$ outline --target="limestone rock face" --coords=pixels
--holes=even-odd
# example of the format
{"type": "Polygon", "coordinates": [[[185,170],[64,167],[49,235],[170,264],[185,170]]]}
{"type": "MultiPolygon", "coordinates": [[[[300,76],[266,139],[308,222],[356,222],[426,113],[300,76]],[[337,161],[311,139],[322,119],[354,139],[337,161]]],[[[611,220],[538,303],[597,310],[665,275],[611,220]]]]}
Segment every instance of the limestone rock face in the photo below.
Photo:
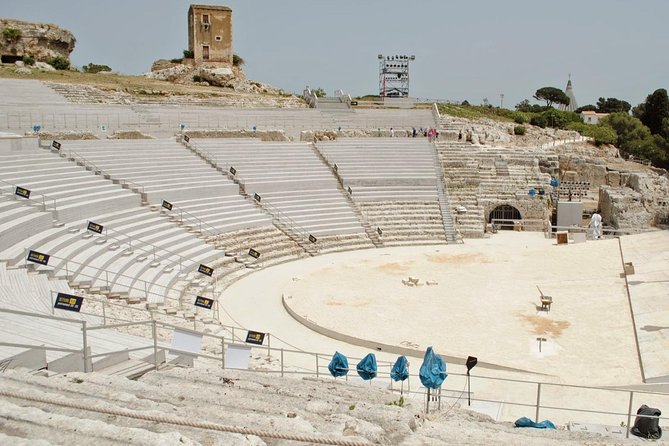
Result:
{"type": "Polygon", "coordinates": [[[613,225],[618,228],[636,228],[653,226],[667,219],[669,213],[669,178],[643,173],[620,173],[616,179],[624,183],[623,187],[605,186],[600,187],[599,206],[602,211],[602,216],[613,225]]]}
{"type": "Polygon", "coordinates": [[[69,59],[69,55],[74,49],[76,40],[71,32],[52,24],[33,23],[10,19],[0,19],[0,50],[0,54],[6,56],[14,56],[21,57],[25,55],[31,56],[38,61],[47,61],[55,57],[60,56],[69,59]],[[20,36],[16,38],[7,38],[2,31],[9,30],[19,30],[20,36]]]}
{"type": "Polygon", "coordinates": [[[613,188],[606,186],[600,187],[599,202],[599,206],[602,212],[602,218],[618,229],[641,228],[651,226],[653,222],[653,215],[643,206],[643,195],[629,188],[613,188]]]}
{"type": "MultiPolygon", "coordinates": [[[[166,66],[162,64],[163,68],[146,74],[145,76],[149,78],[174,82],[179,80],[192,71],[192,68],[187,65],[177,64],[171,64],[171,66],[166,66]]],[[[153,64],[156,66],[156,63],[153,64]]]]}
{"type": "Polygon", "coordinates": [[[194,64],[190,59],[185,59],[180,63],[174,63],[160,58],[152,64],[151,73],[145,73],[145,77],[182,84],[200,84],[232,89],[237,92],[245,93],[283,95],[284,91],[267,84],[255,81],[247,80],[241,67],[235,66],[225,66],[209,64],[194,64]],[[194,77],[199,80],[194,81],[194,77]]]}

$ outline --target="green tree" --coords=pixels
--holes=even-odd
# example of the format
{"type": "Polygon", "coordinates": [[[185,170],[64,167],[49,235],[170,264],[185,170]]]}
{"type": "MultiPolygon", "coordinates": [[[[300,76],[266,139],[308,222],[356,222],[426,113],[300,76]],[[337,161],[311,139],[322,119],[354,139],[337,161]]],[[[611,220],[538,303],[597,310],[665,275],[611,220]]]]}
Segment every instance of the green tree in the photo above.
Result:
{"type": "Polygon", "coordinates": [[[313,94],[317,97],[325,97],[326,95],[326,93],[324,89],[320,87],[319,87],[312,90],[313,94]]]}
{"type": "Polygon", "coordinates": [[[615,98],[609,98],[599,97],[597,104],[597,111],[601,113],[612,113],[623,112],[628,113],[631,108],[631,104],[626,101],[615,98]]]}
{"type": "Polygon", "coordinates": [[[565,105],[569,105],[570,100],[566,93],[558,88],[552,87],[544,87],[537,90],[533,97],[537,100],[546,101],[546,107],[552,107],[553,103],[565,105]]]}
{"type": "Polygon", "coordinates": [[[584,111],[598,111],[598,110],[597,106],[590,104],[583,106],[576,109],[575,111],[576,113],[580,113],[584,111]]]}
{"type": "Polygon", "coordinates": [[[530,123],[543,128],[548,127],[563,129],[567,127],[568,124],[573,122],[578,123],[582,122],[581,116],[574,112],[570,112],[562,111],[551,108],[531,118],[530,123]]]}
{"type": "Polygon", "coordinates": [[[531,113],[540,113],[545,111],[546,107],[540,105],[534,104],[530,104],[529,99],[525,99],[516,105],[515,108],[518,112],[531,113]]]}
{"type": "Polygon", "coordinates": [[[669,118],[669,98],[665,89],[658,89],[648,96],[643,107],[640,111],[640,119],[650,130],[651,134],[660,134],[662,131],[663,121],[665,118],[669,118]]]}
{"type": "Polygon", "coordinates": [[[634,148],[643,140],[650,136],[650,130],[637,118],[630,116],[627,113],[619,112],[610,115],[602,120],[602,124],[607,125],[614,129],[618,135],[617,142],[617,146],[628,152],[632,153],[634,148]]]}

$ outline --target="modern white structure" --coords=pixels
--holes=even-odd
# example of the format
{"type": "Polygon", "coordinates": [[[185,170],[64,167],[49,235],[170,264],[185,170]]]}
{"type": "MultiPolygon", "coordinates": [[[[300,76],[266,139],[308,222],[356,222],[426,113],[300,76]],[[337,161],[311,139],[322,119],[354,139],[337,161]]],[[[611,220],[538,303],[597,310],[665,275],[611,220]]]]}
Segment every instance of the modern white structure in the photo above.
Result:
{"type": "Polygon", "coordinates": [[[570,77],[569,78],[565,91],[566,96],[567,95],[571,102],[567,106],[561,105],[560,108],[561,110],[566,111],[571,111],[571,112],[575,111],[578,107],[577,101],[574,93],[570,77]]]}

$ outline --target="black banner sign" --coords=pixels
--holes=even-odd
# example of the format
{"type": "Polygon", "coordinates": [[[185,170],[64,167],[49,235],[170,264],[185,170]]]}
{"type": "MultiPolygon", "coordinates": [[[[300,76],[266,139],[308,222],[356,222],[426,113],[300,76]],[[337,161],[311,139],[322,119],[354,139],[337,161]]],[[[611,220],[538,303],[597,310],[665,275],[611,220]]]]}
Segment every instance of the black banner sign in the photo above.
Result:
{"type": "Polygon", "coordinates": [[[83,301],[83,297],[71,295],[63,293],[58,293],[54,305],[54,309],[60,309],[69,311],[80,312],[83,301]]]}
{"type": "Polygon", "coordinates": [[[54,140],[53,142],[52,140],[52,148],[57,149],[55,150],[60,150],[61,148],[61,143],[59,142],[54,140]]]}
{"type": "Polygon", "coordinates": [[[103,230],[104,226],[90,221],[88,223],[87,230],[90,231],[100,234],[104,231],[103,230]]]}
{"type": "Polygon", "coordinates": [[[183,138],[186,143],[189,143],[190,139],[188,135],[184,135],[184,137],[183,138]]]}
{"type": "Polygon", "coordinates": [[[347,188],[348,193],[351,195],[352,195],[352,190],[350,186],[347,188]]]}
{"type": "Polygon", "coordinates": [[[311,243],[315,243],[317,242],[317,238],[310,234],[309,236],[309,240],[311,243]]]}
{"type": "Polygon", "coordinates": [[[230,174],[234,176],[235,174],[236,176],[236,172],[237,172],[235,168],[231,166],[229,170],[230,174]]]}
{"type": "Polygon", "coordinates": [[[214,269],[205,265],[201,264],[200,264],[198,268],[198,272],[201,273],[210,277],[213,275],[214,269]]]}
{"type": "Polygon", "coordinates": [[[213,299],[200,296],[197,296],[195,301],[194,304],[195,306],[204,308],[208,309],[212,309],[212,308],[214,301],[213,299]]]}
{"type": "Polygon", "coordinates": [[[248,331],[245,343],[255,344],[258,345],[262,345],[264,341],[265,333],[258,332],[252,331],[248,331]]]}
{"type": "Polygon", "coordinates": [[[24,188],[17,186],[15,190],[15,195],[28,199],[30,197],[31,191],[25,188],[24,188]]]}
{"type": "Polygon", "coordinates": [[[258,259],[260,256],[261,255],[260,252],[257,251],[251,248],[250,247],[248,254],[250,256],[256,259],[258,259]]]}
{"type": "Polygon", "coordinates": [[[258,202],[260,202],[262,198],[259,194],[255,193],[254,194],[254,199],[258,202]]]}
{"type": "Polygon", "coordinates": [[[383,232],[380,227],[377,227],[377,232],[380,237],[383,233],[383,232]]]}
{"type": "Polygon", "coordinates": [[[334,171],[337,172],[338,170],[338,165],[335,163],[333,167],[334,171]]]}
{"type": "Polygon", "coordinates": [[[163,200],[162,203],[162,207],[170,211],[172,210],[173,206],[171,203],[165,200],[163,200]]]}
{"type": "Polygon", "coordinates": [[[353,106],[357,106],[358,105],[358,101],[352,101],[349,103],[353,106]]]}
{"type": "Polygon", "coordinates": [[[27,259],[28,261],[36,263],[43,265],[47,265],[49,261],[50,257],[49,255],[37,252],[37,251],[30,250],[27,259]]]}

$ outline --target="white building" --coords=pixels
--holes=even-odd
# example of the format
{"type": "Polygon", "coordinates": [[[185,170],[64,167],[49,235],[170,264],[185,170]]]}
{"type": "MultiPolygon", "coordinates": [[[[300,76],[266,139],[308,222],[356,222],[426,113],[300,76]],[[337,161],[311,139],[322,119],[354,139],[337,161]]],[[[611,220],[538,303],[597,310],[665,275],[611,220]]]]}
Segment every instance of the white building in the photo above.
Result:
{"type": "Polygon", "coordinates": [[[580,114],[582,118],[584,123],[594,125],[598,124],[601,119],[609,115],[608,113],[598,113],[594,111],[582,111],[580,114]]]}

